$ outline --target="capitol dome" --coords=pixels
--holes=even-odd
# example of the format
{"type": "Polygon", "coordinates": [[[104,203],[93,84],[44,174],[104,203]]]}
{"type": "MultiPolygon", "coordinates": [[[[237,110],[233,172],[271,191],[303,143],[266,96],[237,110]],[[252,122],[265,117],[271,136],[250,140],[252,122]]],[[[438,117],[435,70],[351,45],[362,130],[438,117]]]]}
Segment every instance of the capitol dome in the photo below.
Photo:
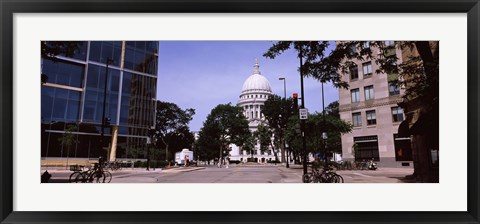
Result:
{"type": "Polygon", "coordinates": [[[242,93],[255,92],[267,92],[271,93],[272,92],[269,81],[263,76],[261,74],[259,70],[259,69],[258,58],[255,64],[253,74],[249,76],[245,82],[244,82],[242,90],[242,93]]]}

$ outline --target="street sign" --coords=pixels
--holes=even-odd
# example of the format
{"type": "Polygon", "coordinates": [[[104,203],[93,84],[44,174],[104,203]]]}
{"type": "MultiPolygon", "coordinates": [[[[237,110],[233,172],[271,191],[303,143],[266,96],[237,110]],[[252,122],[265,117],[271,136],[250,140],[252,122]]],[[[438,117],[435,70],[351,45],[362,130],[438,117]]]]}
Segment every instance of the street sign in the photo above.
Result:
{"type": "Polygon", "coordinates": [[[302,120],[306,120],[307,118],[307,116],[308,112],[306,108],[302,109],[299,109],[299,113],[301,121],[302,120]]]}

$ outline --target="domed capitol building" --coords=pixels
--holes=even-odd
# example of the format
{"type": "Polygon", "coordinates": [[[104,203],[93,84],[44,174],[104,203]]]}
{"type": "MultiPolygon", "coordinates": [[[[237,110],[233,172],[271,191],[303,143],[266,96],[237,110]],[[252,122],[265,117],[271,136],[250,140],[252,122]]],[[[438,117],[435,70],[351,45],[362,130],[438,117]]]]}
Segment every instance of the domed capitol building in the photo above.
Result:
{"type": "MultiPolygon", "coordinates": [[[[264,104],[273,93],[272,92],[268,79],[262,75],[259,68],[258,60],[257,58],[253,69],[253,73],[247,78],[243,85],[237,106],[242,107],[244,111],[244,116],[248,119],[250,132],[256,131],[258,126],[265,118],[262,112],[264,104]]],[[[255,147],[255,151],[252,156],[249,151],[242,150],[232,143],[229,160],[234,161],[246,162],[248,158],[256,158],[259,163],[265,163],[270,160],[276,160],[271,147],[265,152],[261,154],[258,143],[255,147]]],[[[280,158],[280,152],[276,155],[280,158]]]]}

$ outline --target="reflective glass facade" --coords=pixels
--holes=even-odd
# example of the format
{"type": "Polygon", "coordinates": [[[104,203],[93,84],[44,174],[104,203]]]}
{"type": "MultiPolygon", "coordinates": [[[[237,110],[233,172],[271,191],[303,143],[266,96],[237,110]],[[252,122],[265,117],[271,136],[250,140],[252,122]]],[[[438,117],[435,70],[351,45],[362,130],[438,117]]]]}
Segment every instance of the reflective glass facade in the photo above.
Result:
{"type": "MultiPolygon", "coordinates": [[[[107,158],[109,151],[106,146],[112,143],[113,130],[118,128],[116,146],[116,158],[122,158],[141,159],[146,157],[146,138],[148,130],[154,123],[158,62],[158,42],[154,41],[86,41],[77,43],[77,49],[67,57],[63,54],[58,54],[55,59],[42,58],[42,74],[48,77],[47,83],[43,84],[41,89],[42,157],[57,158],[55,157],[97,158],[101,155],[107,158]],[[105,117],[110,119],[111,126],[104,129],[103,149],[100,143],[101,124],[104,104],[105,76],[107,72],[107,57],[114,60],[108,64],[108,70],[105,106],[105,117]],[[68,147],[60,144],[60,140],[65,134],[65,130],[71,124],[75,124],[75,131],[69,133],[74,135],[77,143],[68,147]]],[[[51,42],[51,47],[59,44],[51,42]]]]}

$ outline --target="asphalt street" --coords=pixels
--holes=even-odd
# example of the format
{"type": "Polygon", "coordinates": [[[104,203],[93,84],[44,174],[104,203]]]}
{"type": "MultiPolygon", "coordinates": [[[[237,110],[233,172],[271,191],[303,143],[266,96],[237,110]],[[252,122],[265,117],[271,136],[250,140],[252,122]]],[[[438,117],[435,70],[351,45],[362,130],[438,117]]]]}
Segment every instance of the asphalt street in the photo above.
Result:
{"type": "MultiPolygon", "coordinates": [[[[293,165],[289,168],[285,168],[283,164],[277,165],[233,165],[228,168],[225,167],[219,168],[215,166],[201,167],[179,167],[168,169],[151,169],[148,171],[144,168],[128,168],[116,171],[111,171],[113,177],[111,183],[210,183],[301,183],[303,171],[300,165],[293,165]]],[[[413,173],[413,168],[380,168],[374,171],[364,170],[355,170],[337,171],[344,179],[345,183],[402,183],[409,182],[405,177],[413,173]]],[[[49,169],[48,171],[53,175],[49,183],[68,183],[68,178],[72,172],[67,170],[57,169],[49,169]]]]}

